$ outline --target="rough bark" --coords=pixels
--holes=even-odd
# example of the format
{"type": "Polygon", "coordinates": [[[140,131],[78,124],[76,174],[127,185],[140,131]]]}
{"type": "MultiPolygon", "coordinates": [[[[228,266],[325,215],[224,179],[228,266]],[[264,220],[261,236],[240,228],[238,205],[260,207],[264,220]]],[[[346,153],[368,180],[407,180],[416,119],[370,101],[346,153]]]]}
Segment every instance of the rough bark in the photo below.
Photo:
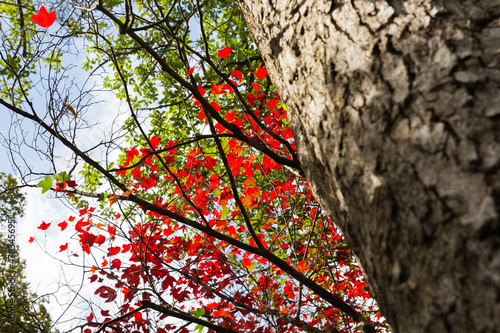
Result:
{"type": "Polygon", "coordinates": [[[239,4],[244,14],[253,38],[261,52],[271,78],[286,103],[302,166],[321,205],[343,231],[360,261],[383,314],[395,332],[500,332],[500,0],[332,0],[239,0],[239,4]]]}

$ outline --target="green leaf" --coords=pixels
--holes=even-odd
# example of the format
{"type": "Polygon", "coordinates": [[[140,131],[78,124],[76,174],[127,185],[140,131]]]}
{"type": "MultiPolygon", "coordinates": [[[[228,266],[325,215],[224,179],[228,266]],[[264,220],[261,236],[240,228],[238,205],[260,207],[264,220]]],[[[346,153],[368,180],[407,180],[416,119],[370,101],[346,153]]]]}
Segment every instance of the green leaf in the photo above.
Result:
{"type": "Polygon", "coordinates": [[[54,175],[54,177],[58,182],[62,182],[66,180],[68,180],[72,178],[72,176],[68,174],[64,171],[62,173],[61,171],[58,175],[54,175]]]}
{"type": "Polygon", "coordinates": [[[194,330],[200,332],[198,333],[202,333],[202,332],[204,328],[204,326],[200,324],[198,324],[194,329],[194,330]]]}
{"type": "Polygon", "coordinates": [[[205,310],[203,308],[199,308],[197,309],[192,311],[189,313],[197,318],[199,318],[205,314],[205,310]]]}
{"type": "Polygon", "coordinates": [[[38,183],[38,187],[41,187],[42,189],[42,194],[48,191],[52,187],[53,183],[53,182],[51,178],[52,177],[46,176],[44,180],[43,180],[38,183]]]}
{"type": "Polygon", "coordinates": [[[230,210],[226,207],[225,207],[221,210],[220,215],[222,220],[223,220],[230,214],[230,210]]]}

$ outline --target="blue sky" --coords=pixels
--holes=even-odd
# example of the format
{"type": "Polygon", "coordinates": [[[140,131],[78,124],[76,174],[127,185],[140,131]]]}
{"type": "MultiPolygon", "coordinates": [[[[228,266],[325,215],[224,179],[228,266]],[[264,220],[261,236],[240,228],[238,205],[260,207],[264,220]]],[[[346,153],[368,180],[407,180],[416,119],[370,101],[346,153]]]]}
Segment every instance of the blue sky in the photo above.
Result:
{"type": "MultiPolygon", "coordinates": [[[[28,188],[24,189],[27,198],[26,215],[18,221],[16,240],[21,252],[21,258],[26,260],[27,266],[26,273],[32,289],[39,295],[51,294],[49,308],[53,321],[63,314],[59,328],[66,329],[72,327],[71,323],[64,323],[66,319],[87,316],[89,311],[82,312],[83,305],[79,306],[81,299],[76,299],[68,310],[68,305],[73,300],[74,294],[63,284],[68,284],[77,290],[84,284],[81,295],[98,303],[102,300],[93,294],[95,287],[82,280],[82,269],[78,267],[65,265],[61,261],[67,261],[68,257],[65,252],[59,253],[59,246],[67,243],[70,232],[61,232],[57,224],[67,219],[74,211],[48,192],[43,195],[40,188],[28,188]],[[43,222],[52,223],[50,228],[46,232],[36,228],[43,222]],[[27,243],[30,236],[34,236],[37,240],[31,244],[27,243]]],[[[92,123],[101,123],[86,130],[80,138],[79,142],[83,146],[91,146],[108,131],[117,114],[121,104],[112,92],[95,92],[96,99],[104,102],[91,106],[85,118],[92,123]]],[[[89,74],[82,69],[86,54],[77,55],[70,53],[65,53],[63,60],[65,66],[76,65],[68,74],[77,86],[83,86],[89,74]]],[[[9,111],[0,105],[0,132],[4,138],[15,137],[19,135],[19,128],[14,132],[11,126],[12,119],[9,111]]],[[[46,105],[45,92],[40,84],[32,92],[32,102],[38,114],[42,114],[46,105]]],[[[0,171],[17,175],[17,171],[11,164],[8,151],[4,146],[4,141],[0,147],[0,171]]],[[[23,158],[28,164],[36,168],[47,162],[32,150],[23,149],[23,158]]],[[[36,129],[36,125],[30,121],[24,121],[22,127],[30,141],[36,129]]],[[[63,31],[57,22],[47,30],[46,38],[50,38],[50,34],[61,34],[63,31]]],[[[84,48],[81,40],[75,40],[76,45],[72,48],[75,52],[84,48]]],[[[89,82],[84,86],[90,87],[94,82],[99,85],[99,81],[89,82]]],[[[44,34],[45,30],[38,27],[39,34],[44,34]]],[[[35,75],[32,80],[36,83],[39,78],[35,75]]],[[[70,242],[70,249],[77,244],[70,242]]],[[[64,150],[59,150],[62,155],[67,154],[64,150]]],[[[82,250],[74,248],[76,253],[82,250]]],[[[16,160],[22,165],[24,161],[16,160]]]]}

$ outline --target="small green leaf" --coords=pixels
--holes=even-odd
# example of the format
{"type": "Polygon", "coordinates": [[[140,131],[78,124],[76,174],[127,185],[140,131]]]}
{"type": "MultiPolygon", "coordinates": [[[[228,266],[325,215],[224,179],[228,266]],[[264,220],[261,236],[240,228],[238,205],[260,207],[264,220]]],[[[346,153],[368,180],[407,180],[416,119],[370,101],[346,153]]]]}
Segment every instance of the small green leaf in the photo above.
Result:
{"type": "Polygon", "coordinates": [[[52,187],[53,183],[53,182],[51,178],[52,177],[46,176],[44,180],[43,180],[38,183],[38,187],[41,187],[42,189],[42,194],[48,191],[52,187]]]}
{"type": "Polygon", "coordinates": [[[202,308],[198,308],[198,309],[191,311],[190,314],[196,317],[197,318],[198,318],[204,315],[205,314],[205,310],[202,308]]]}
{"type": "Polygon", "coordinates": [[[204,326],[200,324],[199,324],[193,329],[196,331],[198,331],[198,333],[202,333],[202,332],[204,328],[204,326]]]}
{"type": "Polygon", "coordinates": [[[54,175],[54,178],[59,182],[63,182],[63,181],[71,179],[72,176],[68,174],[64,171],[58,174],[59,175],[54,175]]]}
{"type": "Polygon", "coordinates": [[[221,210],[220,215],[222,220],[223,220],[230,214],[230,210],[226,207],[225,207],[221,210]]]}

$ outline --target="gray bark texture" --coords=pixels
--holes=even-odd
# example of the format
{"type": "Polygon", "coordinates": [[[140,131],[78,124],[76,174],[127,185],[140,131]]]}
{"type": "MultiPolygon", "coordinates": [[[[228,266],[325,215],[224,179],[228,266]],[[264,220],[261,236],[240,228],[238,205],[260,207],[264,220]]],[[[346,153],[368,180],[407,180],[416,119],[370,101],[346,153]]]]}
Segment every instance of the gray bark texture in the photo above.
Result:
{"type": "Polygon", "coordinates": [[[251,33],[263,57],[272,81],[277,87],[287,107],[302,167],[320,204],[343,231],[359,260],[382,312],[395,332],[500,332],[500,6],[499,0],[238,0],[251,33]]]}

